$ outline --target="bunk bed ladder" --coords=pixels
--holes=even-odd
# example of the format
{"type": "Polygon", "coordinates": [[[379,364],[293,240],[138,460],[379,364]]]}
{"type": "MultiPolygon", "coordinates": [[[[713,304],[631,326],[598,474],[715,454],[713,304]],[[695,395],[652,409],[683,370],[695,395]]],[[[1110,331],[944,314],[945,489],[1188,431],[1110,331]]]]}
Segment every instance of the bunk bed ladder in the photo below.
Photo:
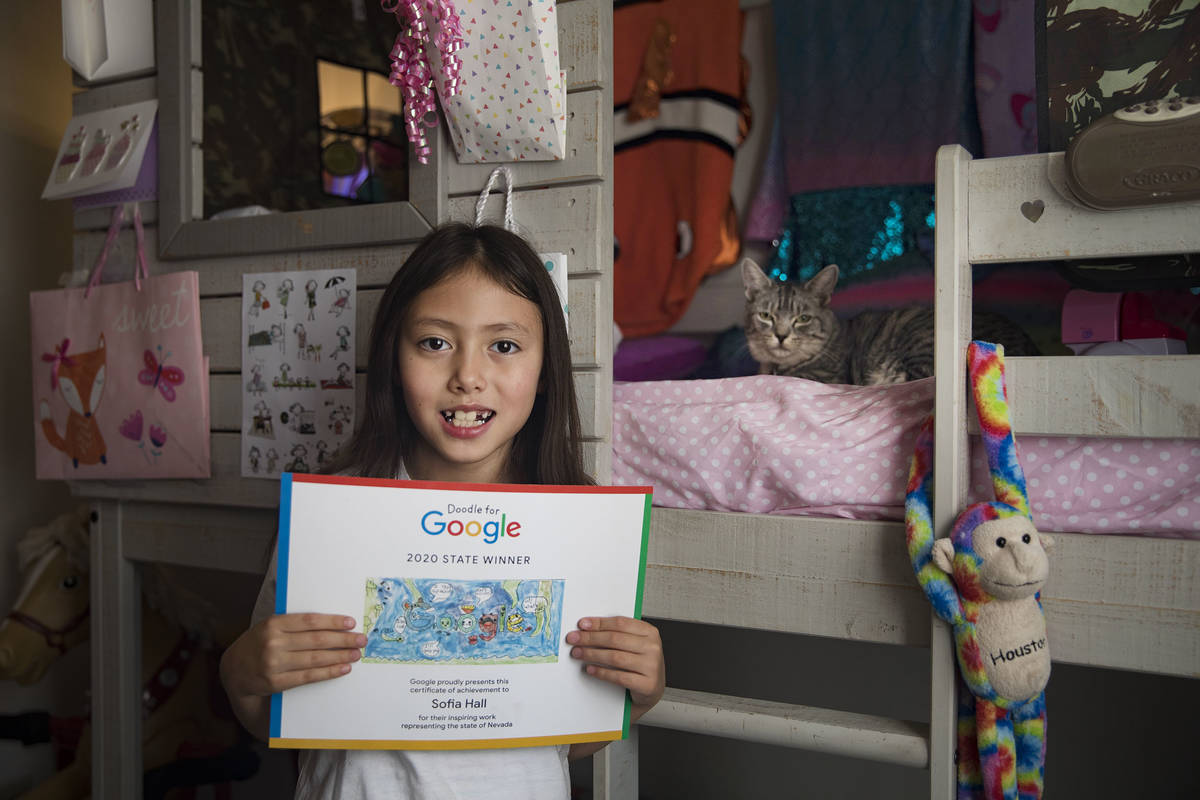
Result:
{"type": "Polygon", "coordinates": [[[668,688],[660,702],[642,718],[639,724],[709,735],[921,768],[929,763],[929,729],[925,724],[870,715],[742,697],[668,688]]]}
{"type": "MultiPolygon", "coordinates": [[[[968,391],[965,352],[971,337],[972,265],[1184,253],[1200,251],[1200,230],[1194,225],[1196,205],[1175,204],[1112,212],[1090,210],[1074,200],[1067,185],[1064,153],[975,160],[960,145],[940,147],[936,157],[935,324],[935,421],[934,527],[936,535],[948,535],[958,511],[965,506],[968,478],[968,436],[979,430],[968,391]]],[[[1200,422],[1191,400],[1200,388],[1195,356],[1179,356],[1033,357],[1007,359],[1006,370],[1013,429],[1019,435],[1131,437],[1200,437],[1200,422]]],[[[1129,632],[1100,621],[1073,621],[1068,609],[1087,605],[1072,598],[1074,579],[1052,563],[1052,593],[1044,595],[1056,660],[1172,674],[1195,674],[1187,655],[1176,660],[1130,647],[1129,632]]],[[[931,640],[930,797],[948,800],[955,796],[956,673],[948,626],[934,617],[931,640]]],[[[1169,609],[1161,619],[1148,615],[1183,641],[1181,653],[1195,653],[1194,601],[1189,597],[1160,597],[1151,592],[1138,605],[1169,609]]],[[[1061,533],[1053,558],[1067,563],[1086,552],[1095,560],[1100,550],[1091,536],[1061,533]]],[[[1185,564],[1195,564],[1195,542],[1171,542],[1173,557],[1185,564]]],[[[1143,569],[1155,559],[1148,554],[1126,569],[1143,569]]],[[[1154,552],[1163,543],[1143,542],[1143,551],[1154,552]]]]}
{"type": "MultiPolygon", "coordinates": [[[[941,147],[936,158],[935,197],[935,394],[934,415],[936,432],[934,452],[933,517],[935,536],[947,536],[959,511],[966,506],[968,479],[967,403],[965,351],[971,335],[972,277],[967,246],[968,203],[967,171],[971,156],[959,146],[941,147]]],[[[950,627],[931,611],[930,663],[930,725],[929,764],[931,800],[952,800],[956,793],[956,712],[957,680],[950,627]]]]}

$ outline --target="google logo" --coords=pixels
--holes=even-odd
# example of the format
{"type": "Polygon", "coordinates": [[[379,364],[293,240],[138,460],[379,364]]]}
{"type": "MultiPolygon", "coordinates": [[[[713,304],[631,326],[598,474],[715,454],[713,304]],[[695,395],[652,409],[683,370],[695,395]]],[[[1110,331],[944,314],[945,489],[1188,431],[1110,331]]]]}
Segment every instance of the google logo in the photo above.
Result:
{"type": "Polygon", "coordinates": [[[444,532],[452,536],[466,535],[472,537],[482,536],[485,543],[494,545],[500,537],[510,537],[515,538],[521,536],[520,523],[515,521],[508,522],[504,513],[499,520],[489,520],[484,522],[454,518],[443,520],[444,514],[437,510],[430,510],[421,517],[421,529],[432,537],[444,532]]]}

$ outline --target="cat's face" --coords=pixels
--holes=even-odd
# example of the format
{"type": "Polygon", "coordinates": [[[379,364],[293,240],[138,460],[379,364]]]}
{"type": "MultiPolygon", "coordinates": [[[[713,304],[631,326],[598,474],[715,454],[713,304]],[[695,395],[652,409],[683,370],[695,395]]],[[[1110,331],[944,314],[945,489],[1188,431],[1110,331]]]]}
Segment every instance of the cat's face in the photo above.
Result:
{"type": "Polygon", "coordinates": [[[758,362],[783,368],[792,367],[810,361],[822,351],[836,330],[836,320],[828,304],[838,277],[838,266],[829,264],[805,284],[772,281],[753,260],[743,259],[741,269],[746,298],[744,326],[750,352],[758,362]]]}

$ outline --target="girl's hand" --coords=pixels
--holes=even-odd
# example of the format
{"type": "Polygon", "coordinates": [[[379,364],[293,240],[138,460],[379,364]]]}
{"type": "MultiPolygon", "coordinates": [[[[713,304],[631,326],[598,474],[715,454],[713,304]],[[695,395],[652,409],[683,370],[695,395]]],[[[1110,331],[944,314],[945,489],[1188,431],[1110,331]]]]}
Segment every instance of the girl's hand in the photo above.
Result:
{"type": "Polygon", "coordinates": [[[585,662],[587,674],[628,689],[632,700],[631,718],[634,722],[660,700],[665,689],[665,664],[660,636],[656,627],[647,622],[626,617],[585,617],[578,622],[579,630],[567,633],[566,642],[572,645],[571,656],[585,662]]]}
{"type": "Polygon", "coordinates": [[[275,693],[298,686],[341,676],[349,672],[352,663],[361,657],[361,649],[366,643],[365,635],[347,630],[356,624],[354,618],[338,615],[303,613],[271,616],[255,625],[240,636],[222,655],[220,666],[221,679],[236,713],[246,727],[260,736],[265,729],[263,715],[267,710],[266,698],[275,693]]]}

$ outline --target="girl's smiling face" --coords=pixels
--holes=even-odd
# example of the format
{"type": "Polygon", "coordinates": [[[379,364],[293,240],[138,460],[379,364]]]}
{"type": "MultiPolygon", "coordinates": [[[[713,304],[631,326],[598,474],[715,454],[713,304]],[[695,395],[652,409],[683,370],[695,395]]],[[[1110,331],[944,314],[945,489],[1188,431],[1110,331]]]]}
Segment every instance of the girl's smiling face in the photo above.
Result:
{"type": "Polygon", "coordinates": [[[505,473],[513,440],[530,415],[537,394],[543,359],[543,331],[539,306],[503,288],[474,268],[469,266],[421,293],[408,309],[398,349],[400,384],[408,413],[420,437],[405,466],[414,479],[451,481],[498,482],[518,479],[505,473]]]}

